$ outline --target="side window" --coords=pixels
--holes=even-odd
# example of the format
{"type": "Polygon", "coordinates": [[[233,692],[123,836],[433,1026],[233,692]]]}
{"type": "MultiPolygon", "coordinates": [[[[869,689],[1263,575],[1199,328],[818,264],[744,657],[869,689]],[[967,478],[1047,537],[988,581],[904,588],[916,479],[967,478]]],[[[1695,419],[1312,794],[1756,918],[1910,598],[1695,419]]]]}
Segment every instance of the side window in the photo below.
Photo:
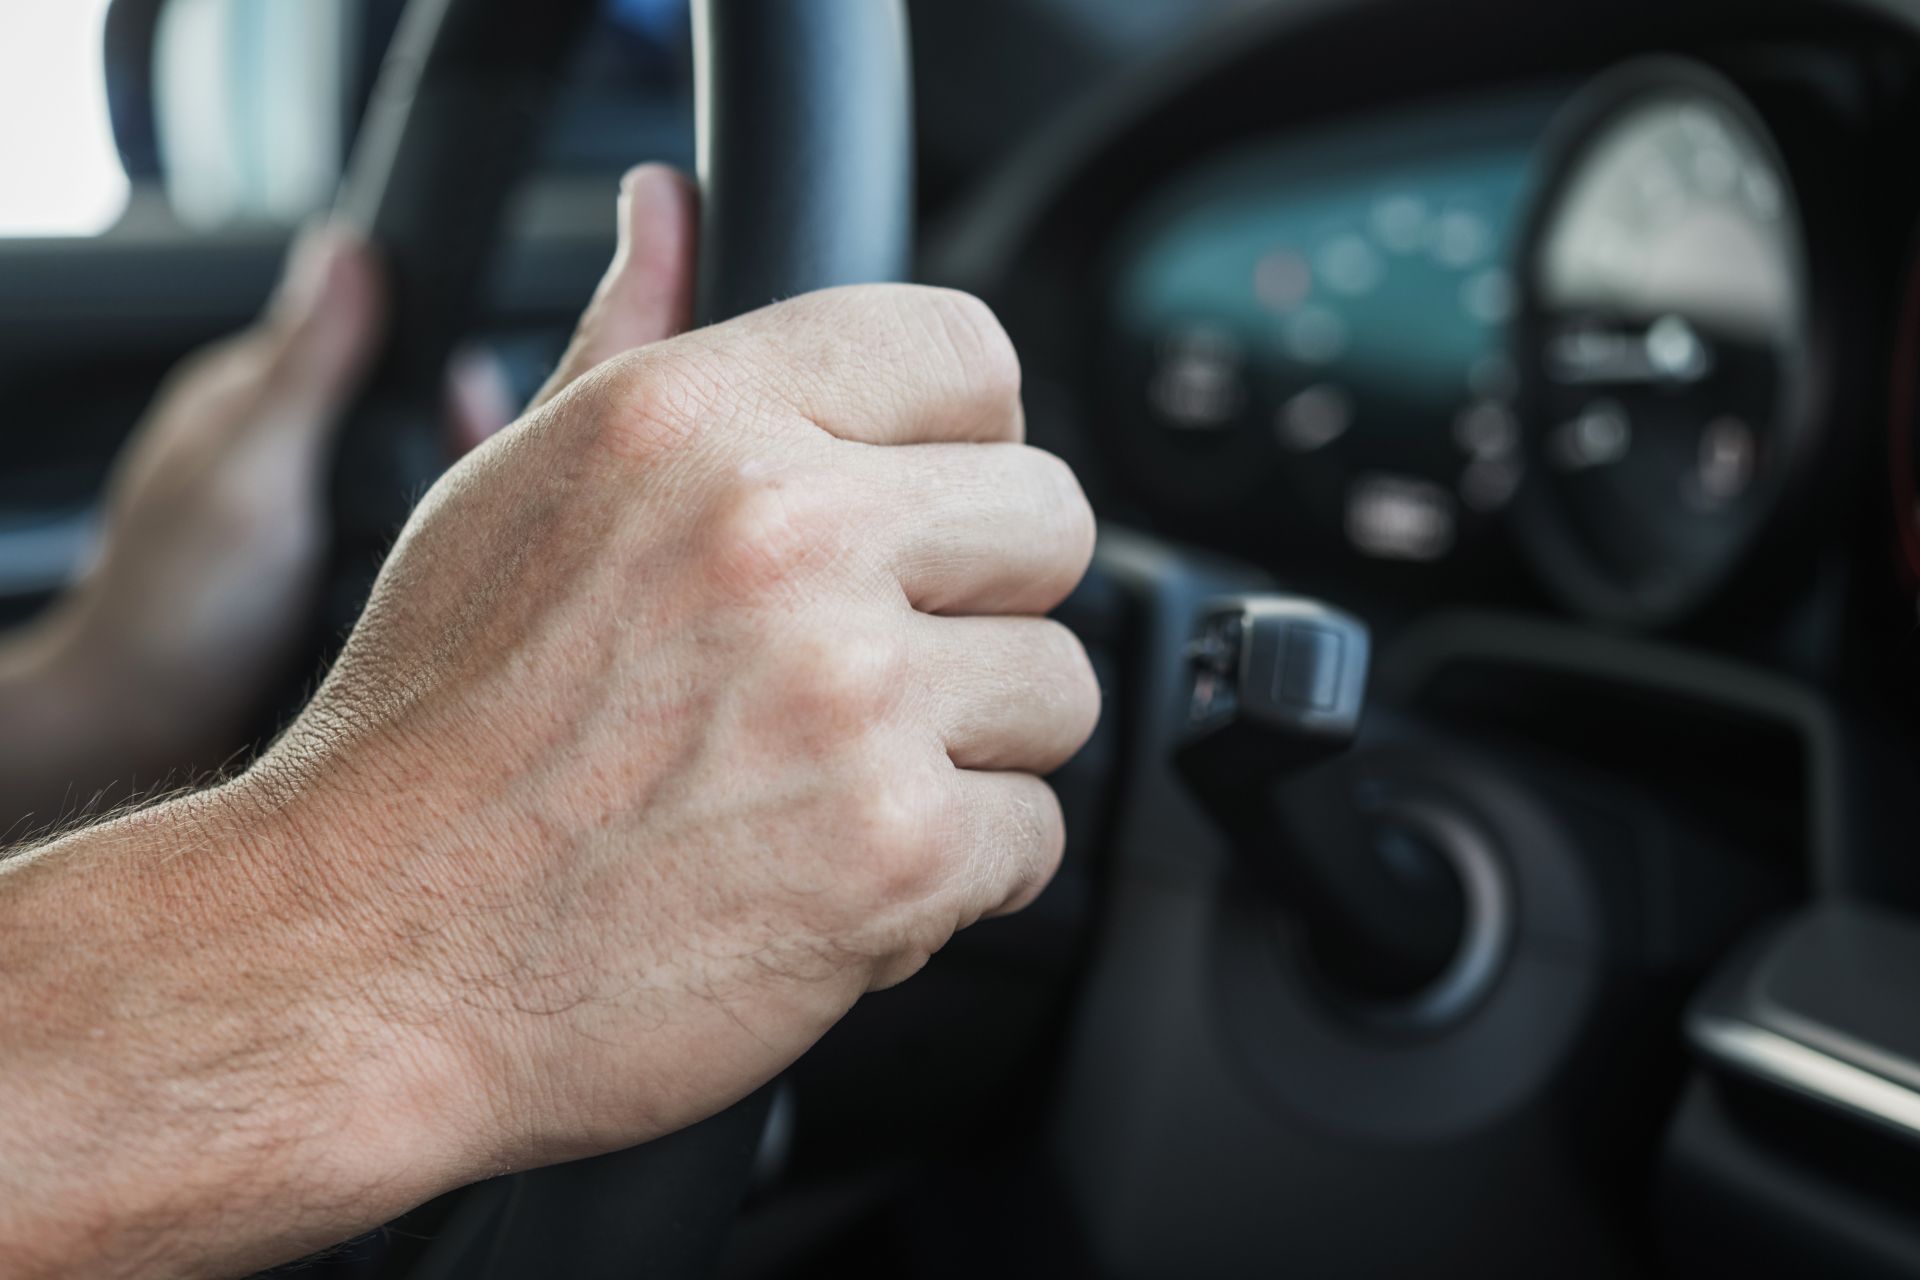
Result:
{"type": "Polygon", "coordinates": [[[95,235],[117,222],[128,201],[128,180],[114,143],[108,112],[102,42],[108,0],[6,0],[0,7],[0,237],[95,235]]]}
{"type": "MultiPolygon", "coordinates": [[[[94,236],[112,229],[200,233],[292,227],[329,203],[404,0],[0,0],[0,237],[94,236]]],[[[604,174],[642,157],[691,164],[691,95],[686,0],[606,0],[602,31],[587,42],[555,113],[542,172],[604,174]]]]}

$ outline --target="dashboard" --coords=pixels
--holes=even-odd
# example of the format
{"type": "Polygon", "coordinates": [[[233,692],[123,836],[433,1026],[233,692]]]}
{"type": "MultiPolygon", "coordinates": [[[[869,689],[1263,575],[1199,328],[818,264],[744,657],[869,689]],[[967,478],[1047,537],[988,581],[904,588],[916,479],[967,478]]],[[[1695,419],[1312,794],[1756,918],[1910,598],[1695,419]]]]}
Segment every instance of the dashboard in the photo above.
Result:
{"type": "Polygon", "coordinates": [[[1808,450],[1808,249],[1791,181],[1760,117],[1733,86],[1694,61],[1656,58],[1628,63],[1581,90],[1527,94],[1234,150],[1179,176],[1116,231],[1104,372],[1125,468],[1151,503],[1205,520],[1239,523],[1247,535],[1364,577],[1383,562],[1434,566],[1457,590],[1494,569],[1488,546],[1506,538],[1572,608],[1609,620],[1662,623],[1683,616],[1729,570],[1808,450]]]}
{"type": "MultiPolygon", "coordinates": [[[[1858,1188],[1854,1147],[1825,1179],[1797,1124],[1782,1138],[1742,1113],[1738,1142],[1706,1121],[1677,1015],[1688,994],[1763,922],[1815,901],[1920,913],[1910,802],[1920,747],[1920,190],[1920,0],[1277,0],[1248,4],[1033,135],[970,199],[933,205],[922,275],[986,297],[1021,350],[1030,438],[1070,460],[1105,524],[1095,574],[1066,610],[1110,693],[1100,734],[1057,781],[1074,840],[1061,875],[1030,911],[965,933],[914,983],[870,997],[792,1073],[797,1185],[830,1218],[904,1181],[922,1152],[1003,1141],[1045,1148],[1044,1166],[973,1187],[942,1174],[918,1205],[943,1274],[963,1244],[987,1267],[1120,1276],[1650,1274],[1652,1202],[1684,1179],[1734,1188],[1672,1211],[1699,1250],[1675,1274],[1792,1271],[1776,1238],[1858,1188]],[[1249,851],[1231,845],[1171,765],[1188,708],[1189,614],[1222,593],[1303,592],[1364,618],[1373,634],[1369,720],[1355,749],[1284,798],[1294,844],[1389,882],[1450,929],[1480,885],[1478,924],[1436,938],[1498,938],[1500,973],[1444,1026],[1391,1023],[1332,981],[1249,851]]],[[[147,242],[130,233],[93,245],[13,254],[0,273],[8,400],[22,429],[0,491],[0,607],[28,608],[70,569],[105,462],[167,362],[250,312],[277,269],[278,236],[147,242]]],[[[685,98],[681,37],[666,3],[620,4],[628,47],[609,42],[500,267],[489,337],[537,381],[606,260],[604,165],[644,144],[685,148],[685,111],[644,121],[596,99],[647,70],[650,98],[685,98]]],[[[916,32],[979,28],[987,51],[1066,74],[967,8],[916,9],[916,32]]],[[[971,137],[981,82],[971,75],[923,117],[971,137]]],[[[1846,1212],[1810,1233],[1843,1236],[1873,1215],[1846,1212]]],[[[1840,1272],[1829,1240],[1801,1275],[1840,1272]]],[[[766,1213],[814,1232],[792,1198],[766,1213]]],[[[1901,994],[1894,968],[1855,985],[1901,994]]]]}
{"type": "Polygon", "coordinates": [[[1880,678],[1901,684],[1920,566],[1911,432],[1909,238],[1920,213],[1900,143],[1914,123],[1913,64],[1859,6],[1771,5],[1730,16],[1715,6],[1628,6],[1584,48],[1549,20],[1465,16],[1494,5],[1428,7],[1380,4],[1407,47],[1385,50],[1356,23],[1296,16],[1294,75],[1279,81],[1226,42],[1209,53],[1216,72],[1104,105],[1114,118],[1140,113],[1063,163],[1053,198],[986,197],[947,258],[952,279],[984,287],[1027,354],[1035,437],[1076,461],[1109,517],[1255,561],[1290,585],[1328,595],[1390,630],[1459,606],[1513,610],[1610,632],[1661,636],[1843,683],[1864,643],[1880,678]],[[1454,49],[1465,29],[1504,33],[1454,49]]]}
{"type": "Polygon", "coordinates": [[[1270,544],[1285,559],[1310,559],[1363,570],[1398,563],[1468,578],[1487,569],[1489,544],[1523,474],[1507,333],[1514,314],[1513,240],[1554,96],[1542,93],[1438,111],[1415,120],[1370,121],[1237,148],[1178,175],[1116,228],[1104,336],[1104,384],[1124,469],[1145,502],[1199,526],[1210,524],[1270,544]]]}
{"type": "Polygon", "coordinates": [[[1114,738],[1139,759],[1121,781],[1100,866],[1111,923],[1098,937],[1055,1138],[1086,1236],[1118,1274],[1412,1273],[1644,1275],[1657,1253],[1679,1274],[1914,1274],[1832,1264],[1865,1217],[1841,1220],[1864,1156],[1834,1155],[1730,1083],[1725,1064],[1672,1032],[1689,995],[1769,921],[1833,901],[1920,912],[1910,813],[1920,742],[1920,170],[1920,6],[1885,0],[1622,0],[1580,7],[1508,0],[1293,0],[1250,10],[1031,143],[936,244],[932,277],[978,291],[999,311],[1023,356],[1030,438],[1070,460],[1106,524],[1118,576],[1186,556],[1241,591],[1263,582],[1361,616],[1373,632],[1368,724],[1341,765],[1261,796],[1286,834],[1213,855],[1185,796],[1158,786],[1151,755],[1187,707],[1154,686],[1129,637],[1112,643],[1114,738]],[[1446,1033],[1388,1034],[1342,1005],[1336,976],[1284,918],[1303,896],[1261,903],[1260,871],[1323,840],[1341,869],[1411,883],[1419,856],[1351,834],[1396,804],[1433,805],[1473,831],[1512,890],[1508,975],[1446,1033]]]}

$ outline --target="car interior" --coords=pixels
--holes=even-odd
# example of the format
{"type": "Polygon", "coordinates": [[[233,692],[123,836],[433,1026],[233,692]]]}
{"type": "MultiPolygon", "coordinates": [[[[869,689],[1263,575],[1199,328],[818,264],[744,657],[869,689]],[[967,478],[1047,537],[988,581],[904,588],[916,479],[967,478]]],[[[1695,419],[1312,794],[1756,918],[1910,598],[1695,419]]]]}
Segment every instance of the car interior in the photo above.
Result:
{"type": "Polygon", "coordinates": [[[402,318],[334,463],[335,565],[314,654],[352,622],[373,560],[435,469],[430,402],[449,351],[484,349],[525,399],[548,373],[611,251],[617,175],[644,159],[699,171],[704,189],[701,320],[842,280],[907,278],[965,288],[991,303],[1020,350],[1029,439],[1072,463],[1102,522],[1093,571],[1060,612],[1094,657],[1107,702],[1095,739],[1053,779],[1070,821],[1066,865],[1029,910],[964,932],[911,982],[870,996],[789,1072],[739,1108],[641,1149],[470,1187],[289,1273],[329,1276],[1653,1276],[1920,1276],[1920,861],[1907,825],[1920,772],[1920,2],[1896,0],[696,0],[112,0],[100,50],[127,207],[100,235],[0,238],[0,622],[28,618],[85,565],[109,464],[170,365],[258,312],[298,225],[331,205],[359,219],[393,266],[402,318]]]}

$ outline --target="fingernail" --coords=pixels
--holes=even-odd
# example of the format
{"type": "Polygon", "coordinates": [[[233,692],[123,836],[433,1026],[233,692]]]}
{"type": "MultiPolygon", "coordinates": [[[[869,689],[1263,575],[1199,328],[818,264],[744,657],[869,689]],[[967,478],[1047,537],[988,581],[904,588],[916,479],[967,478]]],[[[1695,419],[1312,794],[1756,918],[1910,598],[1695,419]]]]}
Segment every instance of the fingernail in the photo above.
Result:
{"type": "Polygon", "coordinates": [[[646,182],[645,166],[629,170],[622,176],[617,203],[616,251],[614,258],[615,269],[626,260],[631,247],[633,214],[637,194],[646,182]]]}
{"type": "Polygon", "coordinates": [[[674,191],[677,180],[669,167],[655,163],[649,163],[627,170],[621,181],[618,207],[617,260],[631,249],[637,210],[646,202],[657,203],[674,191]]]}

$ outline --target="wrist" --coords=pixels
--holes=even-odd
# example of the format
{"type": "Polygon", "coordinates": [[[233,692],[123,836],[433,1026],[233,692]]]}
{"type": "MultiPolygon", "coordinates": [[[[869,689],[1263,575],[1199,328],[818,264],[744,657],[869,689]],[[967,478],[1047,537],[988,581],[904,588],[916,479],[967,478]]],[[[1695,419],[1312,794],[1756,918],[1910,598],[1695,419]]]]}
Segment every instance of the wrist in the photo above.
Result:
{"type": "Polygon", "coordinates": [[[351,924],[304,888],[325,873],[323,833],[302,829],[285,806],[267,805],[245,785],[228,785],[76,834],[0,870],[0,1006],[11,1038],[0,1050],[0,1109],[10,1117],[0,1151],[0,1270],[168,1271],[260,1266],[347,1237],[469,1178],[445,1111],[461,1094],[462,1072],[431,1035],[386,1011],[367,976],[378,963],[354,944],[351,924]]]}
{"type": "Polygon", "coordinates": [[[203,795],[218,811],[212,822],[235,833],[243,869],[240,912],[254,924],[233,947],[242,964],[269,953],[278,958],[263,987],[289,993],[284,1011],[267,1001],[270,1030],[289,1031],[305,1044],[292,1082],[307,1118],[318,1188],[358,1207],[346,1233],[332,1232],[328,1241],[383,1222],[441,1193],[495,1172],[492,1149],[473,1140],[487,1130],[476,1114],[486,1103],[484,1080],[457,1033],[456,1003],[424,981],[410,957],[410,905],[397,897],[405,887],[385,872],[386,850],[366,834],[379,820],[368,790],[323,772],[297,785],[258,767],[203,795]]]}
{"type": "Polygon", "coordinates": [[[243,830],[252,874],[280,918],[297,922],[302,953],[290,960],[320,1061],[327,1062],[357,1120],[338,1135],[340,1147],[377,1157],[371,1164],[388,1172],[403,1166],[414,1189],[401,1209],[499,1170],[479,1114],[488,1104],[488,1082],[464,1034],[462,1002],[436,982],[419,957],[436,926],[405,895],[430,889],[410,879],[371,789],[325,773],[291,780],[279,771],[258,766],[215,790],[243,830]]]}

